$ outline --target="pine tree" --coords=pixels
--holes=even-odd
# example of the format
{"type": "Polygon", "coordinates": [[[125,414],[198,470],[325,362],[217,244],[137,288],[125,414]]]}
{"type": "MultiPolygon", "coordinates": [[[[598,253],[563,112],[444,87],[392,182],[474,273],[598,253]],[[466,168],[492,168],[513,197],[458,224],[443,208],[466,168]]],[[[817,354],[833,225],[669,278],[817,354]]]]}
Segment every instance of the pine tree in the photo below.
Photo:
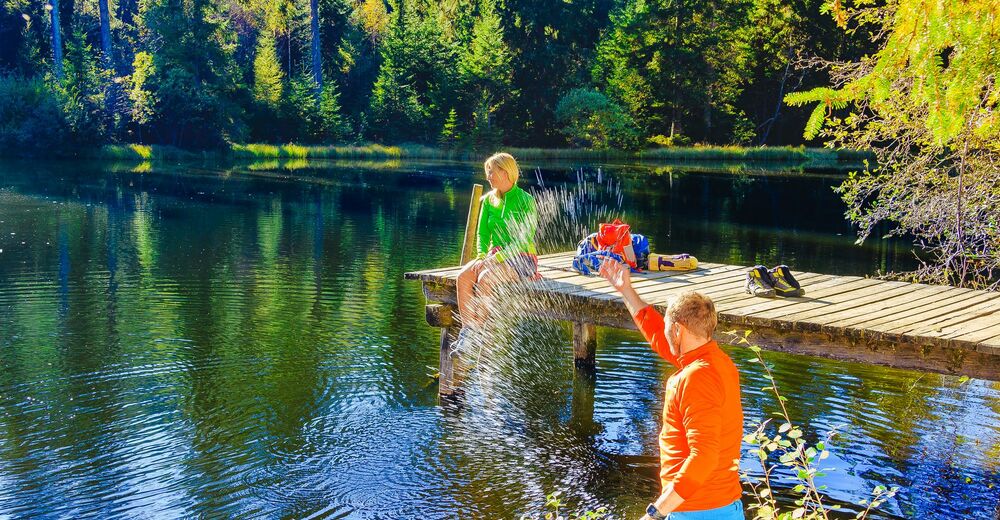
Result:
{"type": "Polygon", "coordinates": [[[739,41],[737,29],[740,20],[745,19],[745,3],[695,2],[691,0],[628,0],[624,6],[612,16],[612,26],[598,47],[594,78],[599,85],[607,85],[607,93],[616,101],[629,109],[630,114],[647,134],[665,134],[674,138],[681,133],[698,139],[713,141],[726,140],[735,134],[746,136],[747,117],[735,106],[745,80],[746,54],[739,41]]]}
{"type": "Polygon", "coordinates": [[[450,109],[439,136],[438,141],[439,146],[446,148],[452,148],[459,140],[457,116],[457,111],[453,108],[450,109]]]}
{"type": "Polygon", "coordinates": [[[81,31],[77,31],[72,39],[68,37],[64,62],[64,76],[57,88],[63,103],[67,121],[71,130],[76,138],[77,144],[88,144],[102,141],[107,135],[105,108],[106,85],[110,80],[110,73],[100,65],[96,55],[81,31]]]}
{"type": "Polygon", "coordinates": [[[445,38],[437,18],[401,1],[382,42],[380,52],[382,63],[373,87],[370,102],[370,137],[396,142],[409,140],[413,141],[428,142],[434,139],[446,114],[445,110],[454,102],[456,85],[457,54],[453,43],[445,38]]]}
{"type": "Polygon", "coordinates": [[[372,90],[370,107],[368,113],[370,124],[369,130],[371,137],[388,142],[398,142],[419,136],[419,130],[428,117],[425,107],[420,101],[416,91],[411,84],[404,83],[408,78],[402,68],[395,65],[392,59],[384,59],[372,90]]]}
{"type": "Polygon", "coordinates": [[[33,27],[34,18],[30,15],[22,12],[21,16],[24,23],[20,32],[20,44],[16,51],[14,62],[11,68],[19,73],[20,76],[28,78],[37,76],[40,70],[44,70],[45,65],[45,61],[40,45],[40,39],[38,35],[38,31],[33,27]]]}
{"type": "Polygon", "coordinates": [[[334,83],[325,81],[326,87],[317,95],[318,89],[310,70],[301,72],[292,82],[288,103],[297,131],[293,138],[309,143],[318,143],[329,144],[344,137],[346,130],[339,102],[339,93],[334,83]]]}
{"type": "Polygon", "coordinates": [[[464,89],[471,98],[474,109],[475,134],[482,136],[481,145],[488,146],[501,140],[502,132],[494,125],[493,117],[515,93],[512,88],[513,76],[511,51],[504,40],[504,33],[500,17],[491,0],[485,0],[481,5],[481,12],[472,29],[472,39],[460,63],[464,89]]]}
{"type": "Polygon", "coordinates": [[[146,83],[156,98],[155,129],[158,141],[178,146],[218,146],[228,141],[241,141],[244,137],[244,114],[236,102],[239,74],[233,58],[233,33],[228,30],[216,4],[208,0],[151,0],[144,3],[141,15],[145,24],[144,44],[152,49],[153,74],[146,83]]]}
{"type": "Polygon", "coordinates": [[[316,141],[328,144],[343,139],[347,134],[347,126],[343,116],[339,99],[340,95],[335,83],[327,82],[320,95],[317,114],[318,118],[314,134],[316,141]]]}
{"type": "Polygon", "coordinates": [[[253,86],[255,99],[273,109],[277,109],[283,97],[284,83],[284,73],[278,59],[275,38],[269,34],[263,34],[258,42],[256,55],[254,59],[254,82],[253,86]]]}

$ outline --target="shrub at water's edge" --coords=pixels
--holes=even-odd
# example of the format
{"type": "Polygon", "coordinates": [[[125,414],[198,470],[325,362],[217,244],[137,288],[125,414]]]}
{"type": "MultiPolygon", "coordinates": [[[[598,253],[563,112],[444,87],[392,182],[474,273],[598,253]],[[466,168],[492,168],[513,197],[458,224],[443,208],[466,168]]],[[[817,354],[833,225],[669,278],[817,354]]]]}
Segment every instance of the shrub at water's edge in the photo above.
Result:
{"type": "MultiPolygon", "coordinates": [[[[858,162],[869,157],[868,153],[849,150],[835,150],[819,148],[788,147],[693,146],[660,148],[632,151],[618,149],[566,148],[530,148],[508,147],[503,148],[520,159],[548,160],[585,159],[605,160],[610,159],[642,160],[701,161],[733,160],[769,162],[858,162]]],[[[256,144],[232,145],[233,155],[237,157],[256,158],[373,158],[377,157],[439,159],[479,159],[489,154],[485,151],[446,149],[417,145],[388,146],[375,144],[332,146],[315,146],[256,144]]]]}
{"type": "MultiPolygon", "coordinates": [[[[399,145],[389,146],[377,144],[309,146],[293,144],[276,145],[260,143],[232,144],[228,149],[196,152],[164,145],[109,145],[72,155],[98,159],[172,160],[201,158],[268,159],[276,158],[403,159],[480,160],[488,153],[480,151],[438,148],[421,145],[399,145]]],[[[616,149],[556,148],[504,148],[520,159],[535,160],[616,160],[694,162],[719,161],[733,161],[800,164],[805,163],[831,164],[860,162],[870,156],[864,152],[797,147],[766,147],[754,148],[731,146],[691,146],[649,149],[632,152],[616,149]]]]}
{"type": "Polygon", "coordinates": [[[0,76],[0,156],[7,155],[33,156],[42,154],[54,143],[62,143],[70,134],[69,124],[64,116],[57,92],[40,79],[23,79],[10,76],[0,76]]]}

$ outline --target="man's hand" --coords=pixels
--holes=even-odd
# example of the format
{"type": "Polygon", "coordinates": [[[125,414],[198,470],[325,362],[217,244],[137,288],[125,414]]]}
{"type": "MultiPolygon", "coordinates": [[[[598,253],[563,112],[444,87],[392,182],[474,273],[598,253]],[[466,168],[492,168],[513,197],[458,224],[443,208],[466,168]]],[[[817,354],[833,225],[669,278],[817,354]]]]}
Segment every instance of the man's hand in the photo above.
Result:
{"type": "Polygon", "coordinates": [[[602,261],[599,274],[609,282],[621,295],[631,315],[634,316],[648,304],[641,299],[633,288],[631,282],[629,268],[623,264],[606,258],[602,261]]]}
{"type": "Polygon", "coordinates": [[[632,290],[630,275],[630,270],[622,264],[609,258],[604,258],[601,263],[599,274],[604,278],[609,281],[612,286],[623,295],[632,290]]]}

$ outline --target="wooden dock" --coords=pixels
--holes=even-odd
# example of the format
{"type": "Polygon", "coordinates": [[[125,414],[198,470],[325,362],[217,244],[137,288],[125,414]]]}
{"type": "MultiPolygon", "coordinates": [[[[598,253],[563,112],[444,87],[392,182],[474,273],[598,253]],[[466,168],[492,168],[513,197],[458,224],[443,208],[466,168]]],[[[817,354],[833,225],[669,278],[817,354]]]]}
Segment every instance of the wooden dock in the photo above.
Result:
{"type": "MultiPolygon", "coordinates": [[[[744,274],[748,266],[703,263],[695,270],[684,272],[649,272],[633,275],[633,284],[642,298],[662,311],[671,297],[685,290],[696,290],[714,299],[719,315],[718,341],[726,342],[728,330],[753,330],[752,342],[766,349],[990,379],[1000,381],[1000,294],[949,287],[793,271],[807,293],[795,298],[756,298],[744,293],[744,274]]],[[[571,268],[573,252],[539,256],[540,281],[528,282],[518,289],[526,292],[527,311],[551,319],[573,322],[575,358],[578,366],[593,366],[596,343],[595,326],[636,329],[618,293],[601,277],[580,275],[571,268]]],[[[459,267],[405,273],[407,279],[422,281],[427,304],[427,321],[441,329],[441,394],[453,393],[451,343],[459,325],[452,316],[456,302],[455,282],[459,267]]]]}

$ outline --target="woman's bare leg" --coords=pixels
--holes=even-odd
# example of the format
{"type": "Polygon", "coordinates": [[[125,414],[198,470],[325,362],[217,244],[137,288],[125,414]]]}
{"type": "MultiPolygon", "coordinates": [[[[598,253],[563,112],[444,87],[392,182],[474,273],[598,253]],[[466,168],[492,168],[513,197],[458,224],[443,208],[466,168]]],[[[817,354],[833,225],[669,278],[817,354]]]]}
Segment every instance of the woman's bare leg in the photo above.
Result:
{"type": "Polygon", "coordinates": [[[474,287],[481,273],[484,263],[480,260],[473,260],[466,264],[458,275],[456,284],[458,309],[461,322],[463,327],[470,324],[475,325],[479,324],[475,314],[474,303],[474,287]]]}
{"type": "Polygon", "coordinates": [[[510,265],[502,263],[496,263],[482,270],[474,287],[474,291],[476,296],[474,306],[477,311],[477,318],[480,322],[485,321],[489,314],[488,299],[495,295],[502,286],[513,284],[518,280],[518,276],[516,272],[510,265]]]}

